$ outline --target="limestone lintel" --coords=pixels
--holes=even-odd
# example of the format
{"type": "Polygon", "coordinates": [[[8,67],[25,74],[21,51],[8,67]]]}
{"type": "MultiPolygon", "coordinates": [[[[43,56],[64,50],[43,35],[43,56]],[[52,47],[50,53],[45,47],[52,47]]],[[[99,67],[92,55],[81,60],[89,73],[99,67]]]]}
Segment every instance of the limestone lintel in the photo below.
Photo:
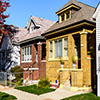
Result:
{"type": "Polygon", "coordinates": [[[83,29],[83,31],[79,34],[87,34],[89,33],[85,31],[85,29],[83,29]]]}
{"type": "Polygon", "coordinates": [[[37,45],[42,45],[42,43],[40,42],[38,42],[37,45]]]}

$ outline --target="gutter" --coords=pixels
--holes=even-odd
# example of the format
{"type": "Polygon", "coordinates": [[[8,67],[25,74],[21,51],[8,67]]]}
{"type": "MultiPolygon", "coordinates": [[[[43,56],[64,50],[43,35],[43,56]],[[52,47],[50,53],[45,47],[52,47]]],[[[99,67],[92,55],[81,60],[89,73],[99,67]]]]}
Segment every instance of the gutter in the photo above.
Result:
{"type": "Polygon", "coordinates": [[[43,34],[41,35],[44,36],[45,36],[49,34],[60,30],[60,31],[65,29],[66,28],[76,25],[80,24],[81,23],[85,23],[83,22],[89,23],[95,25],[96,23],[92,21],[90,21],[83,19],[85,20],[83,20],[70,24],[69,25],[58,28],[57,29],[46,32],[43,34]]]}
{"type": "Polygon", "coordinates": [[[44,39],[45,41],[46,38],[42,36],[38,36],[28,39],[18,42],[19,45],[29,42],[35,40],[40,39],[44,39]]]}

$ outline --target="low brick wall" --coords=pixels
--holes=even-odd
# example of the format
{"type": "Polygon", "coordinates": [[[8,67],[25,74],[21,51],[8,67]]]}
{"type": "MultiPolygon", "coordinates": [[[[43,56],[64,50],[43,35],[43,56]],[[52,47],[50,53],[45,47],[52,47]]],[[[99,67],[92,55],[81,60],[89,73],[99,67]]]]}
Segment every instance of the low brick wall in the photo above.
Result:
{"type": "Polygon", "coordinates": [[[59,72],[59,76],[60,76],[59,80],[61,85],[63,85],[68,81],[66,80],[70,81],[69,85],[70,83],[70,86],[77,87],[83,87],[83,70],[81,69],[60,69],[59,72]]]}

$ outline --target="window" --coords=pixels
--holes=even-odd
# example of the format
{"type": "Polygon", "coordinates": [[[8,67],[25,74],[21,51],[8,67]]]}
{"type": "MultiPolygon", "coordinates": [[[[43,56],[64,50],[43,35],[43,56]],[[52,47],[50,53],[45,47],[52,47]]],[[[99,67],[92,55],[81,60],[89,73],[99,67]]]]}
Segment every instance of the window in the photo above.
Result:
{"type": "Polygon", "coordinates": [[[33,45],[35,46],[35,53],[36,51],[35,61],[38,62],[38,49],[37,44],[33,45]]]}
{"type": "Polygon", "coordinates": [[[64,38],[64,53],[65,51],[64,56],[68,56],[68,38],[64,38]]]}
{"type": "Polygon", "coordinates": [[[28,46],[23,48],[22,49],[22,61],[32,61],[32,46],[28,46]]]}
{"type": "Polygon", "coordinates": [[[70,18],[70,14],[69,10],[66,14],[66,19],[69,19],[70,18]]]}
{"type": "Polygon", "coordinates": [[[71,18],[71,11],[69,10],[59,15],[59,22],[61,22],[66,21],[66,20],[71,18]]]}
{"type": "Polygon", "coordinates": [[[44,44],[42,44],[42,60],[46,60],[46,45],[44,44]]]}
{"type": "Polygon", "coordinates": [[[68,37],[64,37],[66,38],[55,39],[57,40],[50,41],[50,56],[48,57],[52,58],[56,58],[63,57],[65,58],[68,57],[68,37]],[[54,48],[53,49],[53,47],[54,47],[54,48]],[[53,54],[54,54],[54,55],[53,56],[53,54]]]}
{"type": "Polygon", "coordinates": [[[62,39],[57,39],[59,40],[55,40],[55,57],[62,57],[62,39]]]}
{"type": "Polygon", "coordinates": [[[33,25],[31,26],[30,27],[30,33],[31,33],[35,30],[35,26],[33,25]]]}
{"type": "Polygon", "coordinates": [[[50,45],[50,58],[54,57],[53,56],[53,44],[51,40],[50,45]]]}
{"type": "Polygon", "coordinates": [[[77,51],[77,46],[75,44],[75,56],[78,56],[77,51]]]}
{"type": "Polygon", "coordinates": [[[62,20],[63,22],[64,20],[64,14],[61,16],[62,20]]]}
{"type": "Polygon", "coordinates": [[[33,32],[35,28],[33,25],[31,28],[31,32],[33,32]]]}

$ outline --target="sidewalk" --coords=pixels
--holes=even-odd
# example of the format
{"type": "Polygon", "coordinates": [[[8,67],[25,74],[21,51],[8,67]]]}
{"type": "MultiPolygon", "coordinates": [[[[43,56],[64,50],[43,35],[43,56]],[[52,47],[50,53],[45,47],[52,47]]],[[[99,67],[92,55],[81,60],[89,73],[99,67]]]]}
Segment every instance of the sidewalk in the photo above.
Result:
{"type": "Polygon", "coordinates": [[[11,89],[6,89],[1,92],[3,92],[13,95],[17,97],[17,100],[58,100],[68,97],[79,94],[86,93],[81,91],[75,92],[69,91],[61,89],[57,89],[56,91],[44,94],[40,95],[40,96],[33,94],[21,91],[16,89],[10,88],[11,89]]]}
{"type": "MultiPolygon", "coordinates": [[[[44,94],[39,96],[40,100],[46,100],[46,98],[49,98],[52,100],[60,100],[64,98],[70,97],[71,96],[80,94],[85,93],[87,93],[82,91],[74,92],[61,89],[57,89],[56,91],[44,94]]],[[[48,99],[48,100],[49,100],[50,99],[48,99]]]]}
{"type": "Polygon", "coordinates": [[[12,88],[7,90],[1,91],[7,93],[16,97],[17,99],[18,100],[40,100],[39,97],[39,96],[29,93],[25,92],[15,89],[12,88]]]}

